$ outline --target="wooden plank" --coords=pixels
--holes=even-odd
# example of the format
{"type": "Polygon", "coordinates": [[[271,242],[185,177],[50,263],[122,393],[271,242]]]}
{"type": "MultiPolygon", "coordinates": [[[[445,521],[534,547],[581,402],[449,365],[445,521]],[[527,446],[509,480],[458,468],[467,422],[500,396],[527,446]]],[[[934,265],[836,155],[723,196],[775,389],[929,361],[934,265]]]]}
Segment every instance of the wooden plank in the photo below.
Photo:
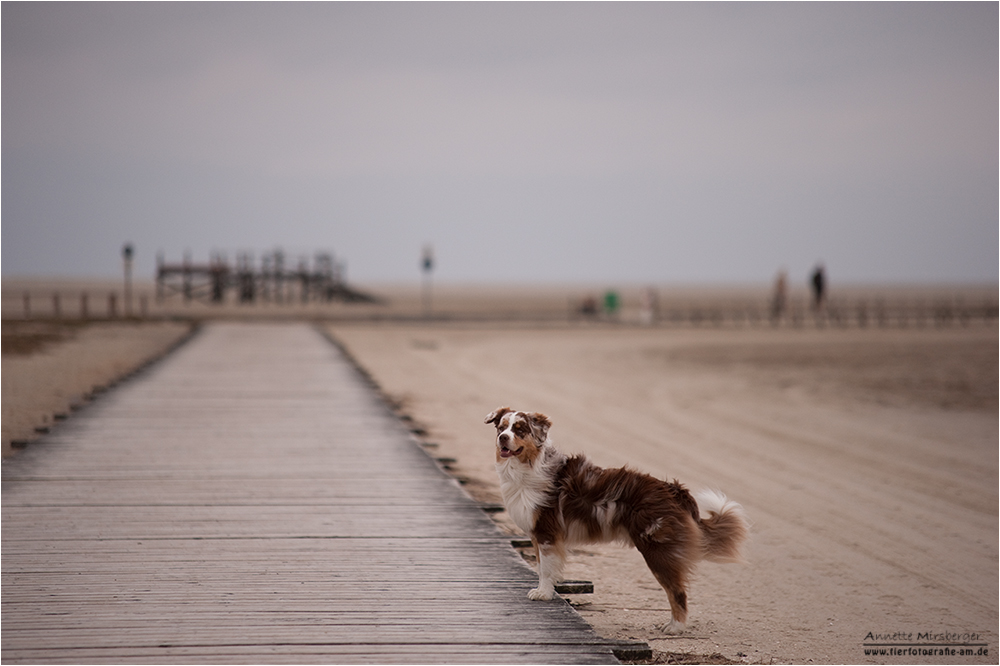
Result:
{"type": "Polygon", "coordinates": [[[566,602],[537,603],[525,599],[536,578],[485,514],[414,440],[336,349],[305,325],[214,324],[162,365],[108,392],[3,466],[2,656],[5,663],[335,662],[362,663],[614,663],[613,646],[596,635],[566,602]]]}

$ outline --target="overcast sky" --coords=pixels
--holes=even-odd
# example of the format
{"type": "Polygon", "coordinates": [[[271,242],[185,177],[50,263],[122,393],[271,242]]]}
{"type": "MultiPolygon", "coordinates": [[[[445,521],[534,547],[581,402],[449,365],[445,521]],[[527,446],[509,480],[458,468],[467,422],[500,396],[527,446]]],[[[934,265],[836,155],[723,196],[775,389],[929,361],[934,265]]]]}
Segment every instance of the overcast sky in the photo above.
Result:
{"type": "Polygon", "coordinates": [[[418,281],[421,248],[433,244],[439,281],[636,283],[767,282],[783,267],[797,283],[821,260],[833,282],[996,282],[998,277],[998,3],[629,3],[360,3],[2,3],[2,275],[118,276],[123,242],[135,243],[137,276],[153,277],[156,253],[206,261],[211,251],[261,253],[280,246],[289,254],[333,251],[354,282],[418,281]]]}

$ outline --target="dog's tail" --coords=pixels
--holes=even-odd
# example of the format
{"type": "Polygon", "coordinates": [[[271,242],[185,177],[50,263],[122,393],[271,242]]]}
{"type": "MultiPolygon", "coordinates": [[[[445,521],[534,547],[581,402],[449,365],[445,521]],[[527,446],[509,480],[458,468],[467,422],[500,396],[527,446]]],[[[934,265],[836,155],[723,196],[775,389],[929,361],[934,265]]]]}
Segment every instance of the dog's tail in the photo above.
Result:
{"type": "Polygon", "coordinates": [[[739,562],[743,560],[742,547],[749,534],[749,522],[741,505],[728,499],[722,493],[712,490],[705,490],[695,494],[695,499],[698,505],[701,518],[700,526],[703,537],[703,558],[718,562],[739,562]]]}

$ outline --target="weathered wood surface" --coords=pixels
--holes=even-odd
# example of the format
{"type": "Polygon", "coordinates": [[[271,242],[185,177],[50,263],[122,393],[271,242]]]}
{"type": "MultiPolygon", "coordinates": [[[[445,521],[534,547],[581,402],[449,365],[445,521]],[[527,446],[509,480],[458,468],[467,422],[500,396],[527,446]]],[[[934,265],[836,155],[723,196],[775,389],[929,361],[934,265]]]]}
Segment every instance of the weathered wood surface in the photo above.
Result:
{"type": "Polygon", "coordinates": [[[538,603],[525,598],[535,578],[488,519],[411,439],[335,347],[306,325],[219,324],[211,325],[168,360],[114,390],[3,465],[2,530],[2,658],[4,663],[212,662],[439,663],[614,663],[611,650],[565,602],[538,603]]]}

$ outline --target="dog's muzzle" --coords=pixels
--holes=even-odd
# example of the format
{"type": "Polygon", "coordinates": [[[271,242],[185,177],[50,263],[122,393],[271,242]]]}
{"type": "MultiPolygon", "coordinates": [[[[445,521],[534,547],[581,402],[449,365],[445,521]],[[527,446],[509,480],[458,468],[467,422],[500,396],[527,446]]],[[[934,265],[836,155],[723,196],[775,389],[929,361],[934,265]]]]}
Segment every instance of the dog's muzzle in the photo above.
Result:
{"type": "Polygon", "coordinates": [[[523,446],[515,451],[509,448],[508,445],[512,439],[505,433],[499,437],[500,457],[506,458],[518,455],[523,451],[523,446]]]}

